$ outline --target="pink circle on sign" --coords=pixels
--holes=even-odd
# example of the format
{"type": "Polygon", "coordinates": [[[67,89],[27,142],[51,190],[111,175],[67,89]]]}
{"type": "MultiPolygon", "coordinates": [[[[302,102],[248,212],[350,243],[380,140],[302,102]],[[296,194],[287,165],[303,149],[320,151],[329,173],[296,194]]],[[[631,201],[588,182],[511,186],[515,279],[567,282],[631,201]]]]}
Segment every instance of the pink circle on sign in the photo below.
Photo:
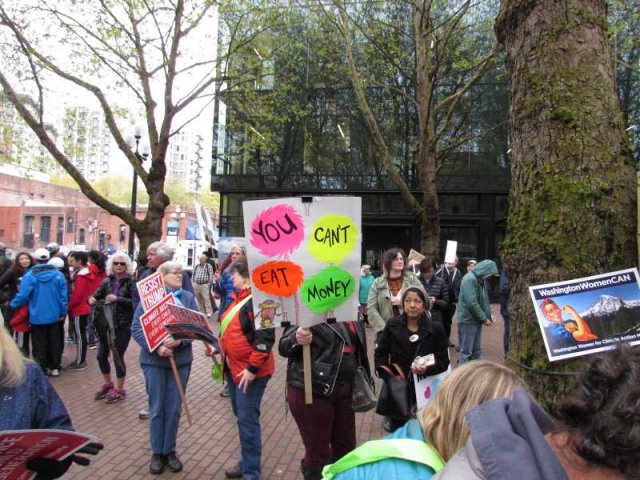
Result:
{"type": "Polygon", "coordinates": [[[304,224],[302,216],[297,212],[293,206],[285,204],[281,204],[265,209],[256,216],[251,223],[250,240],[251,245],[253,246],[264,255],[270,257],[280,256],[285,257],[299,247],[304,238],[304,224]]]}
{"type": "Polygon", "coordinates": [[[424,393],[424,397],[425,399],[429,399],[431,396],[431,388],[432,387],[428,386],[425,391],[424,393]]]}

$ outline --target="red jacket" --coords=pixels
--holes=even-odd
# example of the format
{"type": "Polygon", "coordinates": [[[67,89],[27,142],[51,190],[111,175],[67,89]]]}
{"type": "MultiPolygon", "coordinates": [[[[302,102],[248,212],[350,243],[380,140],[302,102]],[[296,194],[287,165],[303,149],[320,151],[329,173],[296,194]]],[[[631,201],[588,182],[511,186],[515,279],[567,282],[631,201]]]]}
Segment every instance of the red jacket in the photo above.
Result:
{"type": "MultiPolygon", "coordinates": [[[[226,364],[230,370],[234,383],[238,383],[237,376],[246,368],[260,378],[274,374],[275,364],[272,348],[275,341],[275,334],[274,329],[264,329],[256,330],[255,326],[252,301],[250,300],[245,303],[237,314],[232,318],[220,340],[225,354],[226,364]]],[[[232,303],[227,307],[225,312],[230,312],[235,305],[251,294],[250,290],[244,290],[235,296],[232,303]]]]}
{"type": "Polygon", "coordinates": [[[88,302],[89,297],[97,290],[102,280],[106,277],[106,273],[100,273],[94,265],[90,265],[79,270],[75,275],[74,280],[74,284],[69,301],[68,308],[69,317],[84,316],[91,314],[91,307],[88,302]]]}
{"type": "Polygon", "coordinates": [[[24,304],[15,310],[11,318],[10,322],[10,326],[14,331],[21,332],[30,332],[29,313],[28,304],[24,304]]]}

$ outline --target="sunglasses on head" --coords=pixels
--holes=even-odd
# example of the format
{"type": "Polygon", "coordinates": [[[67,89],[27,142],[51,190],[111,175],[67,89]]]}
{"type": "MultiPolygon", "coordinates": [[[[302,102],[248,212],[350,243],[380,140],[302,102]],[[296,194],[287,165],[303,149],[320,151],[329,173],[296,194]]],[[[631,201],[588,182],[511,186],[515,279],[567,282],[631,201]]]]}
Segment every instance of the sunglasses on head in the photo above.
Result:
{"type": "Polygon", "coordinates": [[[115,266],[126,266],[126,263],[124,262],[112,262],[112,265],[115,266]]]}

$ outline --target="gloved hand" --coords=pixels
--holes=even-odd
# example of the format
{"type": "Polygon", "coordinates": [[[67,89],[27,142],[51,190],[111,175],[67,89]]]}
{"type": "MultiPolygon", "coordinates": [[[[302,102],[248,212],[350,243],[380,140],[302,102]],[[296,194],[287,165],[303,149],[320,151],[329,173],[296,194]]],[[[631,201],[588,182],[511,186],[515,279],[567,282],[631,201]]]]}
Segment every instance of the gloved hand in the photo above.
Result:
{"type": "Polygon", "coordinates": [[[76,453],[63,460],[57,460],[44,457],[37,457],[32,459],[27,462],[27,468],[36,473],[36,480],[50,480],[58,478],[65,474],[73,462],[85,467],[90,464],[90,459],[76,454],[83,453],[92,455],[96,455],[104,448],[104,444],[92,442],[85,446],[76,453]]]}

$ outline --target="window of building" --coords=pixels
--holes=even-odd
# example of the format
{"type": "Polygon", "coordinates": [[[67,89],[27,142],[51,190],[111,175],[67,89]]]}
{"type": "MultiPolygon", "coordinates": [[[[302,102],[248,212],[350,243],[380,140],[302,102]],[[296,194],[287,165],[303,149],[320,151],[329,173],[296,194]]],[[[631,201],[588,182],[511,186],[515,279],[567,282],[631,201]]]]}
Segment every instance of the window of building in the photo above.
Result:
{"type": "Polygon", "coordinates": [[[463,194],[461,195],[441,195],[439,199],[440,205],[440,213],[445,214],[460,214],[479,213],[479,196],[474,194],[463,194]]]}
{"type": "Polygon", "coordinates": [[[84,244],[85,242],[85,230],[84,228],[80,228],[78,232],[78,243],[80,244],[84,244]]]}
{"type": "Polygon", "coordinates": [[[477,258],[478,252],[478,232],[477,227],[461,226],[441,226],[441,244],[440,249],[443,257],[446,247],[447,240],[455,240],[458,242],[457,249],[457,255],[460,260],[460,266],[464,267],[461,261],[465,261],[470,258],[477,258]]]}
{"type": "Polygon", "coordinates": [[[34,233],[34,227],[35,217],[33,216],[25,216],[24,219],[25,223],[24,224],[24,233],[34,233]]]}
{"type": "Polygon", "coordinates": [[[34,228],[35,216],[24,216],[23,233],[23,244],[25,248],[32,249],[34,248],[34,238],[35,236],[34,232],[34,228]]]}
{"type": "Polygon", "coordinates": [[[41,242],[45,243],[49,243],[51,238],[51,216],[42,216],[40,219],[40,238],[41,242]]]}
{"type": "Polygon", "coordinates": [[[66,233],[73,233],[74,231],[74,218],[70,216],[67,219],[67,224],[66,233]]]}
{"type": "Polygon", "coordinates": [[[64,234],[64,226],[65,224],[64,217],[60,216],[57,221],[56,242],[60,245],[64,244],[63,240],[64,234]]]}

